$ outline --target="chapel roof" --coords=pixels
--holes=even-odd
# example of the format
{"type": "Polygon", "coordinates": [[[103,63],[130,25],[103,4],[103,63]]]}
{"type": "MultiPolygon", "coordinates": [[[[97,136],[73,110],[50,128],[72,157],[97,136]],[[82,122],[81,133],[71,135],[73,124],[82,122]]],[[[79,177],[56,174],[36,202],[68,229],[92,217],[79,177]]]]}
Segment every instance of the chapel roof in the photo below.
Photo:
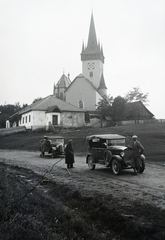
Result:
{"type": "Polygon", "coordinates": [[[63,73],[61,77],[55,86],[57,88],[66,88],[70,85],[71,81],[70,81],[69,77],[68,77],[63,73]]]}

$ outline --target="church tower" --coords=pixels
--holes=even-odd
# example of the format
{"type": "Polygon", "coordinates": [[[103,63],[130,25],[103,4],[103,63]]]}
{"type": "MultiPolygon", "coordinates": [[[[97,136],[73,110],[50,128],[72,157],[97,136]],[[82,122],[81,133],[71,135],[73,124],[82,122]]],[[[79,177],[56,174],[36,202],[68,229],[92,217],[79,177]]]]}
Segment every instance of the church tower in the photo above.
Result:
{"type": "Polygon", "coordinates": [[[104,59],[103,50],[101,46],[100,48],[100,43],[98,42],[97,41],[95,28],[93,14],[92,12],[90,26],[89,30],[88,41],[87,46],[85,47],[83,42],[81,55],[82,67],[82,74],[83,74],[85,78],[89,79],[91,82],[96,88],[100,94],[102,96],[106,94],[107,92],[107,88],[105,84],[103,73],[103,69],[104,59]]]}
{"type": "Polygon", "coordinates": [[[70,75],[68,72],[68,78],[63,72],[63,74],[59,80],[56,85],[54,84],[53,94],[55,97],[64,101],[66,101],[65,91],[71,83],[70,79],[70,75]]]}

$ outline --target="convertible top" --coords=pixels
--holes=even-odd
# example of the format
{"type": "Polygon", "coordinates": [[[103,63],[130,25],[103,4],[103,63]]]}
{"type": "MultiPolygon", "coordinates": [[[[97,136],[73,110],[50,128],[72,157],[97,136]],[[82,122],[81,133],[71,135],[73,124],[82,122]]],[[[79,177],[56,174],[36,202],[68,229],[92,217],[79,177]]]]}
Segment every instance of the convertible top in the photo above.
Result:
{"type": "Polygon", "coordinates": [[[47,137],[50,139],[63,139],[65,137],[54,135],[48,135],[47,137]]]}
{"type": "Polygon", "coordinates": [[[90,140],[95,138],[104,139],[108,139],[106,140],[110,139],[108,140],[119,139],[125,139],[125,137],[121,135],[115,134],[97,134],[99,135],[95,135],[87,136],[87,138],[85,139],[90,140]]]}

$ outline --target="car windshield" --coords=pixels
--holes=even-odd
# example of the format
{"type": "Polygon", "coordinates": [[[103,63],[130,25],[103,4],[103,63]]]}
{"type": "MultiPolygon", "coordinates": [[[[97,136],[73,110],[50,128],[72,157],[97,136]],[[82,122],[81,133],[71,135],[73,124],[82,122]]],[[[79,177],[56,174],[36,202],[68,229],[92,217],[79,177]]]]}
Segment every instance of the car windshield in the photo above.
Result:
{"type": "Polygon", "coordinates": [[[125,139],[110,139],[112,140],[109,139],[107,141],[106,139],[106,143],[109,145],[107,146],[125,146],[125,139]]]}
{"type": "Polygon", "coordinates": [[[64,145],[64,139],[62,138],[50,138],[51,142],[54,143],[63,143],[64,145]]]}

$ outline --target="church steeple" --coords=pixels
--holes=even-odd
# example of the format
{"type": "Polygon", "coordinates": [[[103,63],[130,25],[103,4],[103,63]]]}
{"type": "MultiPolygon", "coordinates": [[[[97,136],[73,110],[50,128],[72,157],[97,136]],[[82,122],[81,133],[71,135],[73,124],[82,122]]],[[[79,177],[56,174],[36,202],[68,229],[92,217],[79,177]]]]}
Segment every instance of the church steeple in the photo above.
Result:
{"type": "Polygon", "coordinates": [[[81,57],[81,61],[94,60],[101,60],[103,64],[104,62],[104,58],[102,48],[101,50],[100,45],[97,41],[97,39],[96,34],[94,21],[93,14],[92,12],[91,18],[89,32],[88,39],[88,43],[86,47],[84,47],[84,41],[83,43],[81,57]]]}
{"type": "Polygon", "coordinates": [[[93,14],[92,12],[91,19],[89,33],[88,37],[88,41],[87,50],[90,51],[94,51],[98,50],[98,46],[97,41],[95,28],[93,16],[93,14]]]}

